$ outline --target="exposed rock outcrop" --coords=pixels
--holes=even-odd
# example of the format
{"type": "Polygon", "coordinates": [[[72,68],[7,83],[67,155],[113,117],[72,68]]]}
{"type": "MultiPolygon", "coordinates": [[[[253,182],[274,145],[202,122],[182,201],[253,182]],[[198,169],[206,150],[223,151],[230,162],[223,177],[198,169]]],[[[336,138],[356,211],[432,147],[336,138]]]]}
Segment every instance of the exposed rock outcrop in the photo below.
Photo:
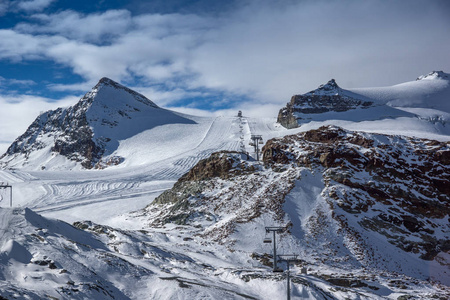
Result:
{"type": "Polygon", "coordinates": [[[124,162],[124,158],[112,155],[119,145],[119,140],[124,140],[156,126],[172,123],[182,123],[191,124],[195,122],[168,110],[162,109],[144,96],[107,78],[102,78],[94,88],[83,96],[76,105],[66,108],[61,108],[43,113],[31,124],[24,134],[17,138],[0,159],[7,165],[23,167],[23,166],[43,163],[42,169],[45,169],[45,163],[53,157],[62,156],[72,161],[78,162],[85,168],[103,168],[124,162]]]}
{"type": "Polygon", "coordinates": [[[292,128],[298,127],[298,119],[300,118],[296,113],[307,114],[318,114],[332,111],[337,112],[343,112],[360,107],[364,108],[373,105],[372,101],[356,98],[357,95],[344,90],[339,87],[334,79],[332,79],[326,84],[322,85],[317,89],[302,95],[294,95],[286,106],[279,111],[277,122],[289,129],[292,128]]]}
{"type": "MultiPolygon", "coordinates": [[[[245,159],[244,155],[228,152],[216,153],[201,162],[177,182],[171,190],[166,191],[144,210],[153,226],[163,226],[168,223],[194,226],[199,236],[230,245],[234,244],[233,234],[238,226],[260,226],[264,224],[277,224],[285,228],[285,234],[290,233],[301,239],[302,251],[308,252],[320,262],[333,265],[353,262],[367,267],[375,265],[393,271],[402,268],[389,261],[390,253],[378,252],[374,249],[389,248],[400,256],[407,252],[410,256],[404,261],[430,261],[445,265],[442,258],[450,252],[450,242],[448,238],[450,206],[450,166],[448,158],[450,154],[450,144],[428,140],[348,131],[337,127],[328,126],[302,133],[269,140],[263,147],[263,165],[245,159]]],[[[409,270],[404,269],[405,274],[414,274],[409,270]]]]}
{"type": "Polygon", "coordinates": [[[416,80],[431,79],[439,78],[444,79],[450,79],[450,75],[442,71],[434,71],[426,75],[419,76],[416,80]]]}
{"type": "Polygon", "coordinates": [[[250,162],[247,154],[237,152],[223,151],[214,153],[208,158],[200,161],[187,173],[180,178],[175,184],[172,189],[166,191],[156,198],[152,204],[146,208],[150,210],[156,205],[171,205],[170,209],[162,214],[155,220],[155,224],[173,223],[180,224],[187,224],[189,219],[195,209],[200,207],[200,202],[196,202],[188,201],[192,198],[202,198],[202,192],[213,186],[216,180],[230,180],[235,177],[240,177],[253,173],[259,168],[250,162]]]}
{"type": "Polygon", "coordinates": [[[284,215],[282,208],[283,198],[293,185],[293,175],[289,172],[280,172],[275,175],[280,181],[273,181],[273,177],[267,177],[261,165],[252,159],[248,160],[247,155],[243,153],[233,152],[220,152],[212,154],[210,158],[200,161],[194,168],[179,179],[171,190],[166,191],[156,198],[145,210],[150,217],[152,227],[169,223],[188,225],[194,225],[199,222],[212,225],[204,228],[201,234],[221,243],[229,242],[228,238],[238,223],[245,223],[260,216],[265,211],[270,210],[275,212],[275,217],[281,219],[284,215]],[[218,227],[214,225],[225,214],[230,217],[218,227]]]}
{"type": "MultiPolygon", "coordinates": [[[[440,226],[441,222],[450,221],[450,165],[448,159],[450,152],[449,143],[392,136],[382,136],[349,132],[336,127],[323,127],[316,130],[269,141],[262,149],[264,163],[269,166],[293,164],[310,168],[324,167],[323,177],[326,183],[330,205],[341,208],[345,213],[359,215],[359,224],[366,229],[375,231],[387,237],[388,241],[404,250],[419,253],[422,259],[431,260],[442,251],[446,252],[450,250],[450,240],[444,238],[447,229],[440,226]],[[297,145],[296,149],[289,145],[297,145]]],[[[336,208],[335,217],[343,220],[348,218],[336,208]]]]}

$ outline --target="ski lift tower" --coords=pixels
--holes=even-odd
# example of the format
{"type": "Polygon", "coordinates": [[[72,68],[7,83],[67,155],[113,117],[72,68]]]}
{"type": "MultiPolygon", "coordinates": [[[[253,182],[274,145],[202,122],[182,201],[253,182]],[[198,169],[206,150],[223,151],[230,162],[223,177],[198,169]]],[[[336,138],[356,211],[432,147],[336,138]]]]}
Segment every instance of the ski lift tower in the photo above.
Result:
{"type": "MultiPolygon", "coordinates": [[[[0,189],[5,189],[6,191],[9,187],[10,191],[10,207],[12,207],[12,186],[7,183],[5,183],[1,182],[0,185],[0,189]]],[[[0,197],[0,201],[2,200],[0,197]]]]}
{"type": "MultiPolygon", "coordinates": [[[[273,272],[282,272],[282,269],[277,268],[277,263],[276,244],[276,234],[277,232],[280,233],[283,231],[283,227],[265,227],[266,233],[273,232],[273,245],[274,245],[273,252],[273,272]]],[[[265,238],[263,242],[266,243],[271,243],[272,241],[270,238],[265,238]]]]}
{"type": "Polygon", "coordinates": [[[261,144],[263,143],[261,135],[251,135],[251,140],[253,141],[249,144],[254,147],[256,155],[256,160],[259,161],[259,144],[261,144]]]}
{"type": "Polygon", "coordinates": [[[280,255],[280,261],[282,262],[286,262],[287,268],[287,300],[289,300],[291,299],[290,294],[290,264],[293,263],[298,262],[297,256],[299,255],[291,254],[293,255],[280,255]]]}

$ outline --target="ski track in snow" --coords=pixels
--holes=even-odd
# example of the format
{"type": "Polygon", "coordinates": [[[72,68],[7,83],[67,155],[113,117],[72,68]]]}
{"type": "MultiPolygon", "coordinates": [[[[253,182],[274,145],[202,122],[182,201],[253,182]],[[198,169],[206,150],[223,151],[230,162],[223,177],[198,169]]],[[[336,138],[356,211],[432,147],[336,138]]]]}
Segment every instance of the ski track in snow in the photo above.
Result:
{"type": "MultiPolygon", "coordinates": [[[[192,117],[196,124],[171,125],[155,127],[123,142],[117,151],[118,155],[124,154],[125,163],[102,170],[22,171],[10,169],[0,170],[0,181],[13,185],[13,207],[28,207],[41,213],[59,217],[56,212],[64,212],[60,217],[71,216],[70,220],[76,219],[89,220],[105,224],[116,217],[119,212],[107,208],[111,204],[121,206],[120,214],[145,207],[164,190],[171,188],[174,183],[200,160],[209,157],[211,153],[223,150],[246,152],[256,158],[253,147],[249,145],[252,134],[262,135],[263,143],[272,138],[317,128],[327,124],[319,122],[313,122],[289,131],[276,122],[275,118],[224,117],[208,118],[192,117]],[[90,206],[96,209],[88,211],[90,206]],[[97,209],[102,209],[101,214],[97,209]]],[[[397,120],[380,123],[381,128],[397,128],[393,125],[397,120]]],[[[9,201],[2,200],[0,206],[9,206],[9,201]]],[[[424,131],[425,135],[430,136],[432,132],[424,131]]],[[[432,126],[427,122],[419,122],[427,126],[432,126]]],[[[361,122],[351,126],[362,126],[361,122]]],[[[339,124],[345,128],[351,125],[339,124]]],[[[370,128],[379,123],[374,122],[370,128]]]]}
{"type": "MultiPolygon", "coordinates": [[[[248,146],[251,134],[261,134],[265,140],[279,135],[286,130],[275,125],[275,118],[260,119],[231,117],[217,117],[201,120],[197,129],[191,134],[198,134],[198,130],[204,129],[204,136],[196,143],[192,144],[196,137],[187,134],[181,138],[180,143],[192,146],[169,157],[163,157],[155,162],[138,166],[132,165],[128,167],[117,166],[102,170],[68,171],[52,171],[48,170],[27,172],[14,170],[6,170],[0,171],[0,182],[7,182],[13,185],[13,207],[28,207],[45,216],[55,216],[55,213],[61,212],[62,220],[66,214],[84,220],[88,219],[100,223],[106,223],[120,212],[108,211],[107,206],[130,202],[139,201],[136,205],[130,205],[130,209],[148,205],[157,196],[165,190],[171,188],[175,181],[201,160],[209,157],[211,153],[223,150],[248,152],[254,157],[253,147],[248,146]],[[97,208],[89,212],[88,206],[97,207],[106,207],[100,214],[97,208]]],[[[163,142],[160,149],[166,149],[167,145],[163,142]]],[[[151,150],[158,154],[158,148],[151,150]]],[[[130,211],[120,211],[121,215],[130,211]]],[[[167,136],[171,134],[168,128],[167,136]]],[[[6,202],[0,205],[6,206],[6,202]]]]}
{"type": "Polygon", "coordinates": [[[144,192],[127,194],[126,196],[122,195],[113,196],[96,198],[95,199],[77,200],[66,201],[62,204],[57,204],[49,205],[44,208],[38,208],[33,210],[41,214],[48,212],[52,212],[64,210],[94,204],[105,202],[116,201],[122,200],[125,198],[129,199],[153,194],[159,194],[167,189],[156,189],[158,190],[146,191],[144,192]]]}
{"type": "MultiPolygon", "coordinates": [[[[127,290],[138,299],[149,297],[144,284],[151,282],[154,298],[170,297],[169,292],[176,291],[177,286],[182,287],[186,299],[191,299],[196,285],[203,288],[202,296],[213,295],[218,298],[274,299],[285,291],[279,281],[254,278],[245,284],[236,274],[243,272],[266,274],[266,269],[250,268],[248,255],[219,250],[221,246],[199,245],[192,242],[188,248],[184,235],[192,239],[193,233],[174,226],[174,236],[169,236],[155,228],[151,234],[138,231],[143,224],[137,220],[127,221],[127,213],[143,208],[164,191],[171,188],[175,181],[200,161],[221,150],[247,152],[255,158],[254,148],[249,145],[251,134],[262,135],[264,143],[271,138],[313,129],[326,125],[330,121],[310,122],[300,128],[288,130],[275,123],[275,118],[260,119],[243,117],[223,117],[209,118],[191,117],[196,124],[174,124],[157,126],[120,142],[120,147],[112,154],[126,158],[123,164],[102,170],[40,170],[40,160],[38,164],[39,171],[28,171],[9,169],[0,170],[0,182],[11,184],[13,188],[13,206],[30,208],[46,217],[56,218],[69,222],[88,220],[120,229],[113,232],[120,238],[116,241],[103,237],[115,251],[106,252],[103,248],[98,252],[109,259],[118,257],[118,268],[123,268],[122,262],[132,263],[134,270],[147,270],[139,281],[140,287],[134,291],[134,284],[126,276],[115,278],[108,272],[101,275],[114,281],[117,286],[124,286],[128,280],[127,290]],[[151,250],[142,257],[142,248],[137,248],[136,237],[142,242],[139,246],[151,250]],[[138,230],[129,236],[120,230],[127,229],[138,230]],[[151,279],[147,272],[154,274],[151,279]]],[[[395,119],[372,122],[354,122],[350,120],[335,120],[334,124],[349,129],[398,134],[411,134],[448,141],[448,114],[440,114],[431,106],[427,110],[416,108],[407,108],[420,117],[408,119],[395,119]],[[432,121],[441,126],[440,131],[432,121]]],[[[19,244],[31,245],[31,237],[42,234],[38,247],[47,247],[49,243],[59,242],[54,233],[49,238],[45,234],[46,229],[35,230],[34,225],[42,226],[41,221],[33,212],[23,219],[16,215],[21,210],[0,210],[0,249],[5,250],[12,260],[22,260],[19,244]],[[37,223],[32,226],[25,224],[25,220],[37,223]],[[18,238],[20,243],[11,239],[18,238]]],[[[304,235],[303,225],[313,209],[323,201],[319,194],[322,189],[321,178],[307,172],[302,175],[302,184],[298,185],[286,199],[285,208],[298,230],[292,233],[300,238],[304,235]]],[[[333,295],[326,292],[329,285],[317,277],[297,274],[297,278],[305,282],[292,286],[294,298],[306,298],[331,299],[338,294],[340,299],[347,298],[344,290],[338,291],[333,295]]],[[[378,291],[356,289],[355,299],[394,298],[403,294],[377,282],[378,291]]],[[[88,248],[76,258],[81,262],[83,270],[80,274],[97,270],[91,263],[99,261],[96,251],[88,248]]],[[[386,94],[385,89],[371,89],[360,92],[376,94],[382,100],[391,102],[396,94],[386,94]]],[[[22,274],[31,275],[28,279],[21,274],[23,270],[12,267],[17,281],[36,280],[43,282],[42,277],[32,278],[33,273],[28,270],[22,274]]],[[[255,225],[247,222],[238,233],[240,241],[246,241],[247,228],[255,225]]],[[[281,253],[290,253],[290,245],[287,240],[279,243],[281,253]]],[[[265,191],[262,187],[253,190],[255,197],[265,191]]],[[[250,204],[241,201],[240,210],[247,210],[250,204]]],[[[47,270],[53,279],[72,275],[56,275],[47,270]]],[[[9,206],[9,201],[2,199],[0,206],[9,206]]],[[[262,246],[258,244],[248,248],[253,250],[262,246]]],[[[78,247],[69,241],[69,249],[78,247]]],[[[330,269],[323,269],[323,273],[333,273],[330,269]]],[[[47,248],[48,253],[54,253],[53,248],[47,248]]],[[[32,255],[40,259],[39,251],[32,255]]],[[[117,299],[125,296],[117,292],[117,299]]],[[[53,220],[49,224],[60,224],[53,220]]],[[[8,285],[8,279],[3,284],[8,285]]]]}

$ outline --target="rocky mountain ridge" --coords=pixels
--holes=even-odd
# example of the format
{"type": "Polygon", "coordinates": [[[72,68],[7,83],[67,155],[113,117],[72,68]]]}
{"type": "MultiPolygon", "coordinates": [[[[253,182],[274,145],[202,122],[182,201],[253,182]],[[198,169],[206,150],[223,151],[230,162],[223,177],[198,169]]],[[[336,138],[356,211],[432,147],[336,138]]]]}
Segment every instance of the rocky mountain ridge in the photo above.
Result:
{"type": "MultiPolygon", "coordinates": [[[[30,125],[26,132],[16,139],[1,158],[6,165],[13,166],[24,166],[33,161],[29,156],[38,155],[40,151],[50,161],[52,157],[60,156],[77,163],[87,169],[94,168],[100,168],[121,163],[123,158],[111,155],[119,145],[119,141],[161,124],[173,122],[188,123],[192,122],[170,111],[160,108],[144,96],[108,78],[102,78],[94,88],[86,94],[73,106],[43,113],[30,125]]],[[[42,169],[46,168],[43,164],[42,169]]]]}
{"type": "Polygon", "coordinates": [[[448,124],[450,117],[450,103],[446,100],[450,95],[450,75],[442,71],[434,71],[426,75],[420,76],[415,80],[385,87],[374,87],[347,89],[340,88],[334,79],[314,90],[301,95],[294,95],[284,108],[280,109],[278,116],[278,122],[286,128],[293,128],[314,122],[321,122],[323,126],[331,124],[352,130],[359,129],[357,125],[348,123],[365,122],[364,127],[374,127],[369,131],[378,131],[382,128],[387,129],[391,126],[400,126],[405,117],[409,119],[409,123],[415,123],[417,127],[421,127],[430,132],[437,132],[443,135],[449,135],[448,124]]]}
{"type": "Polygon", "coordinates": [[[450,78],[449,74],[442,71],[433,71],[429,73],[430,74],[420,76],[415,80],[419,81],[418,80],[430,79],[434,79],[438,78],[443,79],[450,79],[450,78]]]}
{"type": "Polygon", "coordinates": [[[229,152],[217,153],[200,163],[178,181],[173,188],[160,195],[143,213],[148,218],[150,225],[158,227],[173,223],[194,228],[197,235],[227,245],[233,251],[242,250],[252,239],[256,257],[267,256],[258,244],[258,239],[262,240],[263,234],[241,240],[246,231],[276,225],[286,229],[279,243],[294,253],[301,253],[305,265],[345,270],[363,268],[366,275],[381,272],[406,276],[421,281],[435,281],[447,284],[447,259],[450,248],[449,232],[450,194],[450,144],[427,140],[347,131],[337,127],[324,127],[319,129],[269,140],[263,148],[264,165],[247,160],[244,154],[229,152]]]}
{"type": "Polygon", "coordinates": [[[377,231],[386,236],[388,241],[406,251],[420,254],[420,258],[433,261],[439,253],[450,251],[450,241],[445,237],[449,229],[445,224],[448,220],[450,199],[450,144],[426,140],[348,132],[338,128],[329,127],[307,132],[300,136],[287,136],[280,141],[270,141],[263,150],[266,164],[273,165],[294,163],[305,166],[319,165],[324,168],[323,172],[330,200],[337,214],[339,210],[351,215],[359,215],[359,223],[364,229],[377,231]],[[300,145],[301,151],[292,153],[288,147],[294,143],[300,145]]]}
{"type": "Polygon", "coordinates": [[[293,128],[298,127],[297,113],[306,114],[319,114],[332,111],[337,112],[342,112],[358,108],[359,107],[365,108],[373,105],[375,103],[362,96],[344,90],[339,87],[334,79],[332,79],[325,84],[320,85],[317,89],[302,95],[294,95],[286,106],[279,111],[277,122],[287,128],[293,128]]]}

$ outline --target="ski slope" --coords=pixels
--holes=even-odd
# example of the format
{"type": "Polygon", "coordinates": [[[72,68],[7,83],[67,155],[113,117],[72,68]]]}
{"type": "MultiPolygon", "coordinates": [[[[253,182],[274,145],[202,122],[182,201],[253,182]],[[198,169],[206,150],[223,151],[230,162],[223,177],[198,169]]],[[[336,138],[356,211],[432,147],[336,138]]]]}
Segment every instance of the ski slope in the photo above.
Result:
{"type": "MultiPolygon", "coordinates": [[[[228,251],[224,245],[211,244],[203,245],[185,240],[192,237],[196,233],[189,230],[174,230],[174,236],[156,228],[151,231],[131,231],[94,224],[88,221],[72,226],[59,220],[47,219],[29,209],[1,209],[0,214],[0,261],[0,294],[7,299],[178,299],[274,299],[285,293],[285,287],[279,277],[268,272],[268,268],[255,261],[249,260],[246,253],[228,251]],[[243,280],[242,277],[247,277],[252,280],[243,280]]],[[[325,280],[313,276],[297,275],[302,284],[292,285],[293,298],[323,299],[329,286],[325,280]]]]}
{"type": "MultiPolygon", "coordinates": [[[[0,283],[0,290],[31,291],[41,296],[50,291],[61,291],[61,286],[80,289],[85,298],[99,299],[101,289],[91,284],[98,283],[117,299],[134,298],[170,299],[219,298],[274,299],[285,291],[280,278],[250,255],[254,252],[270,254],[270,246],[261,242],[264,236],[263,227],[275,222],[268,214],[252,222],[238,224],[238,229],[233,235],[239,250],[233,252],[224,245],[196,238],[200,231],[197,227],[169,224],[164,228],[152,227],[142,210],[164,191],[171,188],[178,179],[202,159],[209,157],[211,153],[223,150],[245,152],[256,158],[253,147],[249,145],[253,134],[261,135],[264,143],[269,139],[311,130],[326,125],[336,125],[351,130],[411,136],[446,141],[450,140],[450,111],[438,103],[447,100],[447,81],[431,78],[391,88],[375,88],[357,91],[394,107],[401,112],[385,119],[368,118],[359,111],[321,115],[297,128],[288,130],[276,123],[276,118],[222,117],[208,118],[166,113],[174,118],[159,117],[159,123],[150,120],[158,111],[152,108],[147,120],[137,127],[130,119],[124,119],[121,129],[132,127],[131,134],[114,135],[114,129],[110,133],[114,143],[104,160],[118,158],[122,163],[102,169],[83,169],[73,161],[51,152],[50,147],[38,149],[24,165],[14,164],[0,170],[0,180],[13,186],[13,209],[0,210],[0,274],[5,278],[0,283]],[[409,102],[399,101],[412,87],[418,87],[413,94],[418,96],[409,102]],[[69,223],[90,220],[79,224],[82,232],[55,218],[69,223]],[[49,268],[49,257],[57,268],[49,268]],[[62,266],[69,266],[69,272],[63,272],[62,266]],[[254,236],[247,239],[249,231],[254,236]],[[179,116],[184,122],[176,122],[179,116]]],[[[315,249],[323,247],[321,239],[310,254],[299,245],[305,231],[302,226],[316,208],[325,201],[321,195],[323,183],[319,175],[304,169],[301,180],[286,198],[285,209],[296,228],[292,236],[279,241],[280,253],[299,253],[305,257],[316,257],[315,249]]],[[[398,276],[382,273],[372,278],[370,287],[356,286],[353,291],[331,287],[329,282],[315,275],[299,274],[301,269],[295,268],[296,281],[292,288],[294,298],[326,299],[335,297],[339,299],[396,299],[407,292],[389,285],[398,276]]],[[[326,276],[366,276],[367,271],[351,261],[343,268],[317,265],[311,260],[313,271],[326,276]]],[[[250,197],[236,197],[234,206],[226,199],[233,212],[248,212],[256,202],[250,197]]],[[[413,286],[414,292],[423,295],[436,292],[435,288],[418,281],[413,286]]],[[[0,189],[0,206],[9,207],[9,191],[0,189]]],[[[252,182],[251,192],[245,195],[262,196],[265,186],[255,189],[252,182]]],[[[354,255],[344,251],[343,243],[337,240],[341,254],[354,255]]],[[[396,250],[390,247],[378,251],[380,255],[396,250]]],[[[273,181],[277,183],[269,189],[283,184],[283,180],[273,181]]],[[[403,262],[402,256],[393,263],[403,262]]],[[[269,172],[268,179],[277,174],[269,172]]]]}
{"type": "MultiPolygon", "coordinates": [[[[31,152],[27,155],[18,155],[8,167],[0,170],[0,181],[13,185],[13,206],[18,207],[28,207],[46,216],[59,218],[69,222],[85,219],[112,225],[122,219],[116,216],[144,207],[163,191],[172,187],[175,181],[202,159],[209,157],[211,153],[223,150],[247,152],[256,158],[253,147],[249,145],[252,134],[261,135],[264,143],[270,138],[306,131],[328,125],[336,125],[346,129],[393,135],[397,134],[444,141],[450,140],[449,78],[449,74],[442,72],[433,72],[414,81],[389,87],[357,89],[349,91],[387,105],[374,107],[382,110],[377,118],[366,114],[378,115],[376,110],[352,110],[345,112],[330,112],[322,114],[312,114],[307,122],[302,123],[299,128],[288,130],[276,123],[276,118],[221,117],[211,118],[191,116],[157,108],[153,102],[121,85],[104,78],[78,104],[89,108],[86,118],[91,119],[95,134],[111,138],[104,160],[119,159],[122,163],[102,170],[83,170],[81,165],[51,151],[54,137],[43,133],[39,136],[47,146],[31,152]]],[[[0,206],[7,206],[9,202],[5,194],[4,200],[0,202],[0,206]]],[[[72,107],[74,112],[81,112],[72,107]]]]}
{"type": "MultiPolygon", "coordinates": [[[[35,166],[28,171],[26,167],[19,169],[0,169],[0,182],[6,182],[13,185],[13,207],[28,207],[47,217],[53,217],[69,222],[84,220],[115,226],[119,223],[124,226],[136,226],[127,223],[121,215],[143,208],[165,190],[171,188],[176,181],[200,160],[209,157],[211,153],[222,150],[248,152],[251,156],[256,157],[253,147],[249,145],[252,134],[262,135],[264,143],[271,138],[318,128],[324,125],[332,124],[351,130],[359,130],[389,134],[400,134],[444,141],[449,140],[450,133],[448,127],[439,122],[432,122],[426,118],[415,117],[404,117],[380,120],[359,122],[352,120],[332,120],[314,121],[303,125],[299,128],[288,130],[277,123],[275,118],[221,117],[211,118],[188,116],[182,116],[191,119],[193,124],[167,124],[155,127],[121,141],[117,149],[110,156],[125,158],[121,164],[101,170],[82,170],[73,168],[73,162],[68,162],[65,167],[40,169],[35,166]]],[[[0,206],[9,206],[9,200],[6,194],[0,206]]]]}
{"type": "MultiPolygon", "coordinates": [[[[255,156],[249,143],[252,134],[262,135],[264,143],[271,138],[316,128],[326,123],[319,122],[288,130],[276,123],[274,118],[265,119],[228,117],[206,118],[192,117],[196,124],[168,124],[156,127],[121,141],[118,149],[110,155],[124,157],[123,163],[103,170],[74,170],[71,163],[66,165],[67,170],[20,170],[8,169],[0,170],[0,182],[7,182],[13,186],[13,207],[27,207],[32,209],[0,210],[1,239],[0,273],[6,277],[0,283],[0,290],[11,297],[23,292],[38,298],[43,295],[57,296],[74,290],[79,298],[103,299],[200,299],[274,299],[285,293],[286,285],[282,275],[273,274],[270,269],[251,257],[252,252],[270,253],[272,245],[263,244],[264,226],[274,223],[272,217],[266,215],[255,222],[241,223],[232,238],[236,238],[238,251],[231,252],[226,246],[196,238],[199,231],[195,226],[181,226],[170,224],[163,228],[149,227],[148,218],[138,211],[145,207],[199,161],[214,152],[222,150],[243,151],[255,156]],[[77,221],[90,220],[80,224],[86,229],[80,231],[56,218],[72,224],[77,221]],[[254,238],[247,238],[250,231],[254,238]],[[8,294],[12,289],[17,294],[8,294]],[[110,297],[103,294],[105,289],[110,297]]],[[[369,285],[340,290],[325,280],[326,276],[366,276],[367,271],[351,263],[343,269],[311,264],[311,274],[301,274],[298,266],[291,267],[296,279],[291,285],[293,299],[396,299],[408,292],[388,285],[399,277],[384,272],[372,278],[369,285]]],[[[290,212],[293,222],[299,225],[323,199],[319,196],[323,184],[319,176],[308,173],[305,181],[288,195],[285,209],[290,212]]],[[[301,229],[294,236],[278,241],[280,253],[293,253],[302,247],[298,246],[301,229]]],[[[425,296],[441,292],[421,280],[410,285],[416,295],[425,296]]],[[[381,127],[382,121],[374,121],[365,125],[372,130],[388,130],[381,127]]],[[[361,126],[361,123],[348,121],[347,126],[361,126]]],[[[314,257],[314,253],[302,252],[302,257],[314,257]]],[[[417,118],[413,121],[425,125],[430,123],[417,118]]],[[[423,126],[414,132],[426,135],[423,126]]],[[[403,125],[405,120],[400,118],[391,120],[403,125]]],[[[402,128],[391,127],[392,132],[398,134],[402,128]]],[[[251,207],[241,203],[241,210],[251,207]]],[[[9,201],[0,203],[7,206],[9,201]]]]}
{"type": "MultiPolygon", "coordinates": [[[[171,188],[175,181],[202,159],[209,157],[211,153],[223,150],[248,152],[254,157],[253,147],[249,146],[251,134],[261,134],[264,141],[273,137],[284,135],[288,131],[275,122],[274,118],[259,119],[255,118],[221,117],[212,118],[190,117],[196,124],[167,124],[153,128],[121,141],[116,151],[110,155],[124,157],[124,163],[102,170],[74,170],[69,163],[67,170],[30,170],[30,171],[7,169],[0,171],[0,182],[7,182],[13,186],[13,206],[30,208],[46,217],[53,217],[69,222],[81,220],[90,220],[102,224],[115,225],[119,222],[124,222],[120,215],[143,208],[165,190],[171,188]]],[[[0,205],[10,206],[6,198],[0,205]]]]}

